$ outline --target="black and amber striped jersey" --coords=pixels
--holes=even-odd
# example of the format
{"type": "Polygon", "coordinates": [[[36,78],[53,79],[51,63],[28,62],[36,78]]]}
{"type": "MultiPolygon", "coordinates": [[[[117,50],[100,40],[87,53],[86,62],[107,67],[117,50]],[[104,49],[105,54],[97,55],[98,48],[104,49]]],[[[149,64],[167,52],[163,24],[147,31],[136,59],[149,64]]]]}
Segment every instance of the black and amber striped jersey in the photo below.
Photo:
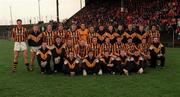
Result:
{"type": "Polygon", "coordinates": [[[76,54],[81,58],[85,58],[88,52],[87,50],[87,46],[83,45],[85,46],[81,46],[79,44],[76,48],[76,54]]]}
{"type": "Polygon", "coordinates": [[[54,45],[55,39],[55,32],[51,31],[52,32],[49,32],[45,31],[47,32],[43,32],[43,41],[46,41],[48,46],[50,46],[54,45]]]}
{"type": "Polygon", "coordinates": [[[128,43],[126,44],[125,45],[125,49],[128,55],[133,55],[136,50],[138,50],[138,49],[134,43],[128,43]]]}
{"type": "Polygon", "coordinates": [[[99,54],[100,56],[101,50],[101,45],[97,43],[96,44],[92,43],[88,45],[88,51],[93,51],[94,56],[97,57],[99,54]]]}
{"type": "Polygon", "coordinates": [[[101,52],[104,53],[106,51],[108,51],[111,55],[113,46],[111,43],[103,43],[101,46],[101,52]]]}
{"type": "Polygon", "coordinates": [[[74,45],[69,45],[65,44],[64,49],[65,47],[65,54],[66,58],[67,56],[70,52],[74,52],[72,53],[76,54],[76,49],[74,45]]]}
{"type": "Polygon", "coordinates": [[[139,48],[140,52],[147,55],[149,53],[149,49],[150,45],[147,43],[142,43],[138,45],[138,50],[139,48]]]}
{"type": "Polygon", "coordinates": [[[92,39],[95,37],[98,38],[98,34],[95,32],[89,32],[88,37],[87,43],[90,44],[88,43],[92,43],[92,39]]]}
{"type": "Polygon", "coordinates": [[[76,45],[77,44],[79,39],[78,36],[78,32],[76,31],[71,31],[67,32],[67,39],[72,39],[73,40],[73,44],[76,45]]]}
{"type": "Polygon", "coordinates": [[[160,34],[158,30],[154,31],[150,30],[148,33],[149,40],[147,40],[151,43],[153,43],[154,38],[156,38],[160,39],[160,34]]]}
{"type": "Polygon", "coordinates": [[[115,53],[120,54],[121,49],[122,50],[125,50],[125,44],[116,42],[117,43],[114,43],[113,47],[113,51],[114,55],[115,53]]]}
{"type": "Polygon", "coordinates": [[[63,43],[65,43],[66,37],[66,31],[65,30],[59,31],[58,29],[55,33],[55,38],[59,37],[63,43]]]}
{"type": "Polygon", "coordinates": [[[15,43],[16,42],[23,42],[27,41],[28,37],[28,33],[26,28],[22,27],[17,27],[13,28],[13,29],[11,33],[11,36],[15,43]]]}

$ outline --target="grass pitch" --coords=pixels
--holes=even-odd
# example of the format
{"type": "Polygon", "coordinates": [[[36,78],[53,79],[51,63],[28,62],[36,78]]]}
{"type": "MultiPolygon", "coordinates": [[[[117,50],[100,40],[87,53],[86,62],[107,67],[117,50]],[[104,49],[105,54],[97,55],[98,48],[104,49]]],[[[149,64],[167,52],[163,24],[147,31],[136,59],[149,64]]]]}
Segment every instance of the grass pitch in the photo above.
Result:
{"type": "Polygon", "coordinates": [[[37,64],[35,64],[35,71],[31,72],[27,72],[25,67],[23,63],[22,55],[19,59],[19,62],[16,73],[11,73],[11,67],[13,56],[12,57],[13,49],[13,42],[5,40],[0,40],[0,97],[180,97],[180,48],[166,48],[166,67],[163,69],[157,68],[155,69],[147,68],[145,74],[141,75],[134,74],[128,77],[124,76],[116,75],[90,76],[85,77],[81,76],[70,77],[62,74],[44,75],[39,74],[39,68],[37,64]]]}

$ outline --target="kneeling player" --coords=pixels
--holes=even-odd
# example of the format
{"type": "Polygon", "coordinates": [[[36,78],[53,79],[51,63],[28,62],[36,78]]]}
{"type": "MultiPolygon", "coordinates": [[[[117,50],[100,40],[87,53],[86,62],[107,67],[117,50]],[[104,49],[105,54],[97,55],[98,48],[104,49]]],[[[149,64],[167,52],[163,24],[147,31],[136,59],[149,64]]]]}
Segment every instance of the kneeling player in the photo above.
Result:
{"type": "Polygon", "coordinates": [[[68,57],[66,58],[64,62],[63,69],[64,74],[70,74],[72,76],[79,74],[80,70],[79,66],[79,62],[77,58],[76,60],[74,53],[71,51],[70,50],[68,57]]]}
{"type": "Polygon", "coordinates": [[[154,67],[154,69],[157,65],[157,60],[160,60],[160,66],[163,67],[164,67],[165,61],[165,54],[164,56],[165,52],[165,46],[164,48],[163,44],[160,43],[158,38],[154,38],[153,44],[150,46],[150,53],[151,59],[151,63],[150,67],[154,67]]]}
{"type": "Polygon", "coordinates": [[[98,58],[97,60],[96,58],[93,54],[93,51],[89,51],[88,55],[83,61],[83,76],[86,76],[88,74],[95,74],[102,75],[102,72],[99,62],[98,58]]]}
{"type": "Polygon", "coordinates": [[[60,38],[58,36],[55,40],[55,47],[52,51],[52,55],[54,64],[54,70],[52,70],[56,73],[57,72],[61,72],[62,70],[62,66],[64,63],[64,52],[65,54],[64,44],[60,38]]]}
{"type": "Polygon", "coordinates": [[[119,56],[116,57],[116,62],[115,62],[117,70],[117,72],[121,73],[119,74],[125,73],[123,74],[128,75],[128,68],[127,70],[129,62],[128,57],[125,51],[126,50],[121,50],[119,56]]]}
{"type": "Polygon", "coordinates": [[[101,65],[103,73],[115,74],[116,68],[115,64],[113,63],[115,62],[113,57],[110,55],[109,51],[105,51],[104,54],[103,54],[101,59],[100,60],[101,65]]]}
{"type": "Polygon", "coordinates": [[[47,74],[51,74],[52,72],[50,66],[51,54],[52,56],[51,52],[47,47],[47,43],[45,42],[43,42],[41,48],[38,50],[37,55],[37,60],[39,65],[41,69],[41,74],[44,74],[46,71],[47,74]]]}
{"type": "Polygon", "coordinates": [[[135,54],[131,56],[129,60],[130,60],[130,63],[128,65],[128,71],[131,72],[135,72],[141,74],[145,71],[144,70],[143,68],[144,68],[143,64],[143,60],[142,56],[141,56],[139,51],[137,50],[133,53],[135,54]]]}

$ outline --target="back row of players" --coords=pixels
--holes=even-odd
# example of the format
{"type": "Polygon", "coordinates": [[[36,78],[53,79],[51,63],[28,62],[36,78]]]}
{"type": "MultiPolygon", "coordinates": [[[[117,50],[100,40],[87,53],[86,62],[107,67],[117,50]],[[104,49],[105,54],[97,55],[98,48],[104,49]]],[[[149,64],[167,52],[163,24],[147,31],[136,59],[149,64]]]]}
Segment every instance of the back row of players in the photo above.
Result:
{"type": "Polygon", "coordinates": [[[12,34],[12,38],[15,42],[14,47],[14,54],[13,71],[15,73],[18,62],[18,56],[20,51],[23,51],[24,55],[24,62],[30,72],[33,70],[35,56],[41,69],[41,73],[43,74],[45,73],[50,74],[54,72],[61,72],[72,75],[82,74],[85,76],[88,74],[96,74],[101,75],[104,73],[108,73],[113,74],[118,73],[122,74],[129,75],[129,73],[134,72],[141,74],[144,72],[144,68],[149,65],[152,67],[157,67],[157,60],[161,60],[160,66],[164,67],[165,58],[164,53],[165,55],[165,50],[164,46],[160,42],[160,35],[157,29],[156,31],[156,26],[152,26],[151,30],[147,32],[144,31],[144,27],[140,24],[138,31],[135,31],[132,26],[132,24],[129,24],[127,30],[124,31],[122,25],[119,25],[117,31],[114,30],[113,26],[110,25],[106,31],[103,26],[99,26],[99,28],[96,32],[93,27],[86,28],[85,24],[81,24],[80,28],[78,30],[75,24],[72,25],[69,30],[64,30],[63,24],[59,24],[57,30],[55,31],[52,30],[52,25],[48,24],[45,32],[40,32],[38,25],[34,25],[32,30],[28,33],[22,25],[22,21],[17,19],[17,27],[13,28],[12,34]],[[27,49],[26,42],[27,40],[30,47],[31,57],[30,64],[28,63],[27,58],[27,49]],[[53,70],[51,68],[51,59],[54,65],[53,70]]]}

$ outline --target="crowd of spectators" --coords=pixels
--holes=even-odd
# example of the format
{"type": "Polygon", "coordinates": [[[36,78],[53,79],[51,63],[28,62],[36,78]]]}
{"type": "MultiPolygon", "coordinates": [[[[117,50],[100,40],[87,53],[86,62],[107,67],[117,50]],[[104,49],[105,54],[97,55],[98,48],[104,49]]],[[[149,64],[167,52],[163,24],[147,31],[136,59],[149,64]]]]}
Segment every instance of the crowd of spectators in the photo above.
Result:
{"type": "Polygon", "coordinates": [[[177,37],[177,39],[180,39],[180,5],[179,7],[180,2],[176,0],[124,0],[123,3],[118,0],[97,0],[97,2],[92,3],[88,5],[70,19],[70,24],[74,24],[81,25],[79,24],[84,23],[88,26],[92,26],[96,28],[97,28],[101,25],[108,27],[109,25],[113,25],[117,29],[118,25],[122,25],[126,28],[128,24],[133,24],[134,29],[140,25],[144,25],[145,26],[145,30],[149,30],[149,29],[152,25],[156,25],[159,29],[162,35],[163,34],[172,34],[172,32],[176,33],[177,37]]]}

